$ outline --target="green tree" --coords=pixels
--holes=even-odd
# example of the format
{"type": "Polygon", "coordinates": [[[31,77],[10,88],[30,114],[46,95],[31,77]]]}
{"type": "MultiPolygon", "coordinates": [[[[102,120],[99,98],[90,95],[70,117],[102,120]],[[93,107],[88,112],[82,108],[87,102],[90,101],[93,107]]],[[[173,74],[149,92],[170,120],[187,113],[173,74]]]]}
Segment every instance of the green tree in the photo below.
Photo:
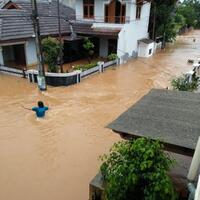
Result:
{"type": "Polygon", "coordinates": [[[185,91],[193,91],[197,89],[198,85],[197,80],[198,82],[198,80],[195,75],[192,77],[192,81],[190,83],[188,80],[187,76],[185,75],[182,76],[172,80],[171,83],[172,86],[174,90],[185,91]]]}
{"type": "Polygon", "coordinates": [[[192,26],[196,28],[200,28],[200,1],[198,0],[184,0],[182,4],[181,3],[181,7],[183,14],[184,17],[187,18],[187,22],[189,26],[192,26]]]}
{"type": "Polygon", "coordinates": [[[177,33],[175,19],[174,20],[175,16],[176,6],[177,0],[170,0],[166,1],[160,0],[154,0],[152,3],[150,15],[150,20],[149,27],[150,37],[154,39],[153,36],[153,25],[155,21],[155,37],[162,36],[163,38],[164,43],[166,42],[164,41],[169,42],[175,40],[176,35],[177,33]],[[154,19],[155,16],[155,20],[154,19]]]}
{"type": "Polygon", "coordinates": [[[89,38],[85,38],[84,40],[83,47],[86,51],[88,59],[88,62],[91,63],[91,57],[93,56],[94,52],[94,45],[90,40],[89,38]]]}
{"type": "Polygon", "coordinates": [[[191,3],[189,3],[184,2],[178,7],[177,12],[178,14],[183,16],[185,18],[185,22],[188,28],[189,27],[196,27],[197,23],[197,14],[195,10],[194,6],[191,1],[191,3]]]}
{"type": "Polygon", "coordinates": [[[60,47],[60,43],[56,38],[48,37],[49,38],[44,38],[42,41],[42,51],[44,56],[44,60],[45,62],[48,66],[48,71],[53,72],[58,72],[57,62],[60,50],[60,48],[63,48],[62,46],[60,47]]]}
{"type": "Polygon", "coordinates": [[[176,27],[176,32],[178,33],[182,28],[186,26],[186,21],[185,17],[178,13],[176,13],[175,17],[174,21],[175,19],[176,27]]]}
{"type": "Polygon", "coordinates": [[[126,141],[122,141],[114,144],[110,151],[109,155],[105,155],[102,157],[103,163],[101,166],[101,171],[104,178],[105,182],[104,194],[105,200],[129,200],[133,199],[142,200],[173,200],[177,199],[177,195],[174,189],[173,184],[168,174],[169,169],[173,166],[174,160],[170,158],[170,156],[162,150],[163,146],[159,141],[154,141],[149,139],[143,138],[139,138],[141,139],[126,141]]]}

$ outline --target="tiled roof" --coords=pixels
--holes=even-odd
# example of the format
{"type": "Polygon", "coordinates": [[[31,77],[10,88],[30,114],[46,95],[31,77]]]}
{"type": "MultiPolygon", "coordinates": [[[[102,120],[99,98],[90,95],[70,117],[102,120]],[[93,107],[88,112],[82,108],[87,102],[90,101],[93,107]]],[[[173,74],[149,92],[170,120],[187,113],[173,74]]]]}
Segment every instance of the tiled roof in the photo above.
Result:
{"type": "MultiPolygon", "coordinates": [[[[2,41],[14,39],[27,38],[32,37],[34,34],[32,21],[31,16],[31,3],[27,1],[11,1],[17,4],[20,8],[21,9],[0,9],[0,41],[2,41]]],[[[57,9],[57,5],[55,0],[54,0],[50,3],[47,1],[43,1],[38,3],[38,11],[40,18],[40,23],[41,35],[45,35],[58,34],[58,26],[57,9]]],[[[75,13],[73,9],[63,5],[60,6],[61,20],[61,30],[63,34],[65,33],[69,33],[71,32],[69,24],[67,21],[69,19],[74,19],[75,13]]]]}
{"type": "Polygon", "coordinates": [[[153,139],[158,139],[174,148],[173,152],[174,151],[178,151],[182,153],[187,154],[194,151],[199,136],[200,130],[199,122],[200,114],[200,94],[194,93],[192,92],[174,91],[157,89],[153,89],[146,95],[130,108],[110,124],[107,126],[115,131],[115,132],[129,134],[127,135],[138,137],[149,137],[153,139]]]}

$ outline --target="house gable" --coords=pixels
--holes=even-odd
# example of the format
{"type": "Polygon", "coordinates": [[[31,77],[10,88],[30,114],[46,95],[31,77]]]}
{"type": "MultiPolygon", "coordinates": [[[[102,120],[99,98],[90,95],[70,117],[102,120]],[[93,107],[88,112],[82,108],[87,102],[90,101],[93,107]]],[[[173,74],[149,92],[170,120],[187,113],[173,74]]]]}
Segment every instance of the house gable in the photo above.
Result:
{"type": "Polygon", "coordinates": [[[19,7],[16,3],[14,3],[11,1],[7,2],[2,8],[3,9],[20,9],[20,5],[19,7]]]}

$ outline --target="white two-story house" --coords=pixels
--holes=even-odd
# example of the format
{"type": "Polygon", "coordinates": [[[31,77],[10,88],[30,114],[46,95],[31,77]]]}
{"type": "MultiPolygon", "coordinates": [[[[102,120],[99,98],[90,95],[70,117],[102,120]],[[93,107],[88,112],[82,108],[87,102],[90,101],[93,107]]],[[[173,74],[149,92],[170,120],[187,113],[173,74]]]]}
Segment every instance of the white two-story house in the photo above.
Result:
{"type": "Polygon", "coordinates": [[[144,1],[146,0],[76,0],[76,5],[75,9],[76,13],[76,22],[74,25],[74,30],[79,34],[93,36],[99,39],[99,55],[104,57],[111,53],[116,53],[123,63],[128,57],[136,57],[138,53],[138,45],[140,40],[148,37],[148,30],[150,11],[150,7],[151,5],[150,0],[144,1]]]}

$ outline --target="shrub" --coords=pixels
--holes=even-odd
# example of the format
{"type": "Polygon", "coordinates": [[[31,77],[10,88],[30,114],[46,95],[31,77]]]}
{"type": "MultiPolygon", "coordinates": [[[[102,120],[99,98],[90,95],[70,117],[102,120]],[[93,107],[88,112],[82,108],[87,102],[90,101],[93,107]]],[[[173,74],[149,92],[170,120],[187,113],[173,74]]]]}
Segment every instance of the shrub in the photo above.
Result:
{"type": "Polygon", "coordinates": [[[89,69],[97,66],[97,62],[92,62],[94,63],[84,64],[78,65],[74,67],[74,70],[80,70],[85,71],[89,69]]]}
{"type": "Polygon", "coordinates": [[[89,38],[86,37],[84,40],[83,47],[86,51],[88,58],[89,64],[91,61],[91,56],[93,56],[94,52],[94,47],[95,47],[93,43],[91,42],[89,38]]]}
{"type": "Polygon", "coordinates": [[[57,64],[57,60],[59,55],[60,49],[61,48],[60,43],[56,38],[49,37],[42,40],[42,49],[44,57],[44,61],[48,66],[48,71],[52,72],[56,72],[58,71],[57,64]]]}
{"type": "Polygon", "coordinates": [[[162,150],[162,144],[158,141],[154,141],[149,139],[141,138],[140,139],[127,141],[122,141],[114,144],[110,151],[109,155],[105,155],[101,157],[103,163],[100,169],[104,178],[105,183],[104,192],[104,196],[105,200],[130,200],[134,199],[141,200],[173,200],[177,199],[177,195],[175,191],[171,180],[168,174],[169,168],[174,165],[174,160],[171,159],[169,155],[162,150]]]}
{"type": "Polygon", "coordinates": [[[187,76],[185,75],[182,76],[172,80],[171,83],[172,86],[174,90],[185,91],[192,91],[196,90],[198,85],[197,83],[197,79],[195,75],[192,77],[192,81],[190,83],[188,80],[187,76]]]}
{"type": "Polygon", "coordinates": [[[108,55],[107,59],[110,61],[115,60],[118,58],[117,54],[111,53],[112,54],[108,55]]]}

